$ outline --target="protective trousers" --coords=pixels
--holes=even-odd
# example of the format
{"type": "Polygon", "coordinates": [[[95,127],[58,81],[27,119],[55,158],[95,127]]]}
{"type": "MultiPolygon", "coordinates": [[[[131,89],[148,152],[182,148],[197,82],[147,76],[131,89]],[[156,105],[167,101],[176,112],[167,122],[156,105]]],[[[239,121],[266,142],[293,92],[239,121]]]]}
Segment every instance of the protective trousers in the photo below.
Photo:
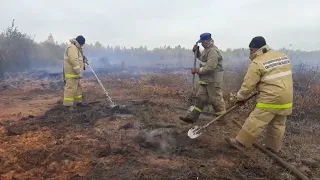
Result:
{"type": "Polygon", "coordinates": [[[267,127],[267,133],[265,139],[265,143],[266,147],[271,149],[277,152],[281,149],[285,130],[285,125],[287,117],[287,116],[278,115],[263,109],[255,108],[255,110],[251,112],[250,116],[247,118],[242,128],[236,137],[237,141],[247,147],[251,147],[255,140],[263,130],[267,127]]]}
{"type": "Polygon", "coordinates": [[[66,106],[73,106],[74,102],[82,102],[82,88],[80,83],[80,79],[66,79],[66,82],[64,90],[64,98],[63,105],[66,106]]]}
{"type": "Polygon", "coordinates": [[[223,98],[223,96],[222,89],[216,85],[212,83],[213,84],[201,84],[198,91],[196,95],[196,100],[194,108],[191,112],[192,113],[188,113],[187,117],[192,120],[195,121],[198,119],[206,103],[211,104],[212,104],[214,110],[217,115],[219,115],[225,112],[225,102],[223,98]]]}

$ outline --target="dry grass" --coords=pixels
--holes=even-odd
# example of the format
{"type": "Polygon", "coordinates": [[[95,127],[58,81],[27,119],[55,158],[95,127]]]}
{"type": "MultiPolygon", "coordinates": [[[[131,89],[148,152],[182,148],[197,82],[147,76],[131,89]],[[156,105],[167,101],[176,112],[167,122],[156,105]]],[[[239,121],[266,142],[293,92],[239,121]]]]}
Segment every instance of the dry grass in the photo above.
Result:
{"type": "MultiPolygon", "coordinates": [[[[171,107],[158,105],[161,103],[187,107],[186,99],[189,95],[191,87],[191,78],[189,74],[143,74],[140,78],[122,79],[121,74],[102,78],[103,83],[114,99],[121,104],[126,104],[134,110],[134,116],[126,119],[105,115],[105,104],[98,104],[76,115],[68,115],[52,108],[51,97],[62,97],[62,88],[52,91],[50,85],[41,85],[41,83],[48,84],[47,81],[36,82],[34,88],[30,88],[28,83],[31,79],[25,75],[25,80],[19,77],[2,82],[1,86],[8,86],[6,90],[1,91],[2,109],[9,109],[3,104],[11,100],[18,104],[31,104],[18,111],[29,112],[32,108],[35,118],[29,117],[27,113],[13,119],[16,123],[5,120],[8,114],[1,112],[0,117],[4,119],[1,123],[0,154],[1,173],[3,179],[38,179],[42,177],[56,179],[162,179],[230,179],[295,179],[290,173],[277,165],[268,157],[256,150],[252,150],[251,156],[247,157],[229,149],[223,141],[223,137],[236,135],[238,129],[230,123],[224,127],[209,126],[207,133],[197,140],[192,141],[186,137],[186,131],[189,127],[179,121],[178,116],[186,113],[171,107]],[[158,124],[169,124],[177,126],[179,134],[175,139],[179,142],[174,154],[159,154],[159,149],[144,148],[131,139],[144,130],[157,129],[158,124]],[[8,127],[22,127],[21,135],[7,136],[8,127]],[[148,99],[154,103],[131,104],[127,101],[131,99],[148,99]],[[9,86],[11,84],[19,84],[20,92],[15,90],[16,86],[9,86]],[[47,95],[47,100],[39,103],[39,100],[47,95]],[[107,144],[111,145],[112,153],[108,152],[107,144]],[[24,120],[16,120],[20,117],[24,120]]],[[[316,94],[318,86],[313,85],[308,93],[302,96],[300,92],[294,92],[300,96],[295,96],[296,112],[299,108],[300,113],[295,113],[291,116],[287,126],[284,150],[286,154],[286,160],[300,168],[308,177],[319,177],[319,129],[317,120],[300,112],[312,112],[313,117],[318,117],[319,113],[309,107],[318,107],[319,98],[316,94]]],[[[84,79],[85,100],[89,101],[104,100],[105,96],[98,84],[92,76],[84,79]]],[[[229,119],[236,119],[243,122],[254,107],[256,101],[252,100],[247,105],[232,113],[229,119]]],[[[232,98],[237,89],[236,87],[226,88],[224,95],[228,105],[232,104],[232,98]]],[[[225,84],[241,84],[234,74],[225,73],[225,84]]],[[[173,144],[161,144],[167,146],[173,144]]],[[[57,84],[61,81],[57,79],[57,84]]]]}

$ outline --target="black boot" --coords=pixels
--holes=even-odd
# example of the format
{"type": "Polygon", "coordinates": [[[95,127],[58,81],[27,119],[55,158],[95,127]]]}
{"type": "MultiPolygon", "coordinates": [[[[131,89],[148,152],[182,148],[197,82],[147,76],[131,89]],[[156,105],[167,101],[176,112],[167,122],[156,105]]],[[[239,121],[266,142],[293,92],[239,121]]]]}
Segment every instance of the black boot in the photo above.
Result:
{"type": "Polygon", "coordinates": [[[75,106],[80,107],[88,107],[90,105],[87,103],[80,102],[75,104],[77,105],[75,106]]]}
{"type": "MultiPolygon", "coordinates": [[[[222,117],[213,124],[215,124],[219,126],[223,126],[228,124],[227,120],[228,122],[228,115],[225,115],[222,117]]],[[[219,114],[215,114],[213,118],[216,118],[221,115],[219,114]]]]}
{"type": "Polygon", "coordinates": [[[244,152],[245,150],[245,146],[243,145],[234,138],[230,138],[226,137],[225,140],[232,148],[237,149],[244,152]]]}
{"type": "Polygon", "coordinates": [[[72,113],[76,111],[75,107],[73,106],[64,106],[65,110],[72,113]]]}
{"type": "Polygon", "coordinates": [[[193,124],[194,122],[194,121],[187,117],[184,117],[180,116],[179,119],[189,124],[193,124]]]}
{"type": "Polygon", "coordinates": [[[227,119],[224,117],[220,118],[222,119],[216,121],[215,124],[218,126],[223,126],[228,124],[227,119]]]}

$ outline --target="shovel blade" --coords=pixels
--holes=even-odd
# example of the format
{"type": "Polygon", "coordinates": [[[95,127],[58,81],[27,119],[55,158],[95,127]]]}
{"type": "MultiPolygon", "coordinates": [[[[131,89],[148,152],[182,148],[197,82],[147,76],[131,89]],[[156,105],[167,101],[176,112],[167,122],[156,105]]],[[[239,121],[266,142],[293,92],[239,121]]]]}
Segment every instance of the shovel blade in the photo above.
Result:
{"type": "Polygon", "coordinates": [[[124,105],[114,105],[112,106],[111,107],[111,112],[114,113],[127,114],[131,114],[133,113],[129,110],[131,109],[129,109],[124,105]]]}
{"type": "Polygon", "coordinates": [[[194,127],[190,129],[189,128],[188,135],[191,139],[194,139],[202,135],[202,133],[197,131],[201,130],[200,129],[199,126],[196,126],[194,127]]]}
{"type": "Polygon", "coordinates": [[[188,113],[191,113],[194,109],[195,106],[190,106],[188,109],[188,113]]]}
{"type": "Polygon", "coordinates": [[[112,104],[111,107],[111,111],[116,111],[120,109],[120,106],[118,105],[112,104]]]}

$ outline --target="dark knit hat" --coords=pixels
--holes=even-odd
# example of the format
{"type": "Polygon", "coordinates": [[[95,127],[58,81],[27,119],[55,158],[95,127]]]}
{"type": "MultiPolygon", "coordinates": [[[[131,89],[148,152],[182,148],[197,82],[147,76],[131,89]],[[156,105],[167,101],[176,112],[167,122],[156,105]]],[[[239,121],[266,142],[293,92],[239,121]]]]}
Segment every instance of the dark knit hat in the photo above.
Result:
{"type": "Polygon", "coordinates": [[[258,49],[266,45],[266,43],[265,39],[261,36],[257,36],[253,38],[249,45],[249,48],[256,48],[258,49]]]}
{"type": "Polygon", "coordinates": [[[76,40],[80,45],[84,45],[85,43],[85,38],[81,35],[80,35],[76,37],[76,40]]]}

